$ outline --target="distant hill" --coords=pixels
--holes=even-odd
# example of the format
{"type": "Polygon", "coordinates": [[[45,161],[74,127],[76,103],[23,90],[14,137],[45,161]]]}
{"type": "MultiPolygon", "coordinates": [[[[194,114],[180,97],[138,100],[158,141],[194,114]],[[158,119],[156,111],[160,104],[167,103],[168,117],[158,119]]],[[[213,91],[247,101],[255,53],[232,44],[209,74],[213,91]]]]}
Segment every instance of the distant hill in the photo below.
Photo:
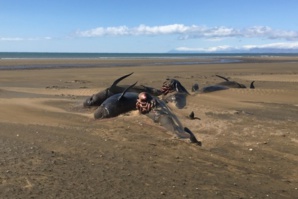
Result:
{"type": "Polygon", "coordinates": [[[231,49],[225,50],[211,51],[213,52],[207,51],[190,51],[182,50],[184,51],[175,50],[175,49],[168,52],[171,53],[288,53],[298,53],[298,49],[286,49],[268,48],[252,48],[247,50],[243,49],[231,49]]]}
{"type": "Polygon", "coordinates": [[[253,48],[251,49],[247,52],[254,53],[298,53],[298,49],[282,49],[266,48],[253,48]]]}

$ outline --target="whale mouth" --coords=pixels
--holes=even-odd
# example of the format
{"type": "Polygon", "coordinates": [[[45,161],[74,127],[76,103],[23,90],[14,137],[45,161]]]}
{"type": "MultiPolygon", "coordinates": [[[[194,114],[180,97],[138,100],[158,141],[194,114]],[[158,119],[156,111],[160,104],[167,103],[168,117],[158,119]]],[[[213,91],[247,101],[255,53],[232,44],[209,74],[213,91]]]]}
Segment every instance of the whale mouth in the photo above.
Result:
{"type": "Polygon", "coordinates": [[[101,107],[98,107],[94,113],[94,117],[95,119],[99,119],[108,118],[110,114],[109,115],[109,110],[105,107],[99,106],[101,107]]]}
{"type": "Polygon", "coordinates": [[[93,95],[85,100],[83,104],[85,108],[86,107],[97,106],[101,105],[102,101],[99,101],[98,96],[97,98],[96,94],[93,94],[93,95]]]}
{"type": "Polygon", "coordinates": [[[87,107],[92,106],[93,99],[93,95],[92,97],[88,98],[83,104],[84,107],[87,107]]]}

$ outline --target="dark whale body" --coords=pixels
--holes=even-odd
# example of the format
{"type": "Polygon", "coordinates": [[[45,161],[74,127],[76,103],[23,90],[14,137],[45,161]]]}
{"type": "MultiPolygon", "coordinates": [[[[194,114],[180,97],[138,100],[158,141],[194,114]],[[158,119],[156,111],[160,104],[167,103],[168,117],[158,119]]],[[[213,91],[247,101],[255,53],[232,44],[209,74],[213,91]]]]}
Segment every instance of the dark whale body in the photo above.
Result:
{"type": "Polygon", "coordinates": [[[213,85],[204,87],[203,86],[202,93],[207,93],[217,91],[229,89],[229,87],[220,85],[213,85]]]}
{"type": "Polygon", "coordinates": [[[134,86],[135,84],[131,85],[133,86],[127,88],[123,93],[118,93],[113,95],[108,98],[96,109],[94,113],[94,117],[95,119],[99,119],[115,117],[121,114],[134,110],[136,110],[136,104],[138,97],[138,93],[134,92],[127,92],[130,88],[134,86]]]}
{"type": "MultiPolygon", "coordinates": [[[[108,88],[95,94],[94,94],[86,99],[83,104],[84,107],[88,107],[99,106],[108,98],[115,94],[120,93],[122,93],[125,89],[129,87],[129,85],[125,85],[119,86],[117,85],[120,81],[133,74],[134,73],[129,73],[131,74],[125,75],[115,80],[112,85],[108,88]]],[[[138,93],[143,92],[147,92],[155,96],[161,95],[163,93],[159,90],[151,87],[143,86],[145,85],[141,85],[139,86],[135,86],[131,88],[130,87],[130,92],[134,92],[138,93]]]]}
{"type": "Polygon", "coordinates": [[[195,136],[187,127],[183,127],[183,126],[180,121],[175,114],[172,113],[172,112],[167,106],[165,102],[149,94],[144,92],[144,93],[139,94],[139,101],[141,98],[141,103],[145,103],[144,101],[151,105],[149,106],[145,105],[140,107],[141,106],[137,106],[138,109],[141,114],[144,114],[155,122],[162,126],[169,131],[175,134],[178,138],[185,139],[190,139],[191,142],[201,146],[202,145],[201,141],[198,141],[195,136]],[[151,108],[146,111],[142,109],[143,107],[149,107],[151,108]]]}
{"type": "MultiPolygon", "coordinates": [[[[225,86],[227,87],[232,88],[248,88],[243,84],[239,83],[235,81],[231,81],[227,78],[219,75],[216,75],[216,76],[225,80],[224,82],[221,82],[216,85],[220,85],[225,86]]],[[[251,90],[252,89],[256,87],[254,87],[254,82],[256,81],[252,81],[250,85],[251,90]]]]}
{"type": "MultiPolygon", "coordinates": [[[[248,88],[243,84],[241,84],[235,81],[231,81],[227,78],[219,75],[216,75],[216,76],[225,80],[225,81],[218,83],[217,84],[204,87],[203,86],[202,93],[214,92],[215,91],[225,90],[231,88],[248,88]]],[[[254,86],[254,82],[256,81],[252,81],[250,85],[250,88],[252,89],[256,88],[254,86]]]]}

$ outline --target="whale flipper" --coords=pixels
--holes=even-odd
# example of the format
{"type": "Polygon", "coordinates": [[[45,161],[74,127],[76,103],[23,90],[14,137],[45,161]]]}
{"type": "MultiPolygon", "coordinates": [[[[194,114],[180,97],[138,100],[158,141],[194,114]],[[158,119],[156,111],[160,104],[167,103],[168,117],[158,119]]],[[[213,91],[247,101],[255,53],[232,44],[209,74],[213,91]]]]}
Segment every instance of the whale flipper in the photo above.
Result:
{"type": "Polygon", "coordinates": [[[118,100],[119,101],[123,98],[124,94],[131,88],[137,84],[137,82],[135,82],[135,83],[125,89],[119,97],[118,100]]]}
{"type": "Polygon", "coordinates": [[[253,89],[255,88],[254,83],[256,81],[252,81],[250,85],[250,88],[253,89]]]}
{"type": "Polygon", "coordinates": [[[227,78],[219,75],[215,75],[218,77],[223,79],[228,82],[230,80],[227,78]]]}

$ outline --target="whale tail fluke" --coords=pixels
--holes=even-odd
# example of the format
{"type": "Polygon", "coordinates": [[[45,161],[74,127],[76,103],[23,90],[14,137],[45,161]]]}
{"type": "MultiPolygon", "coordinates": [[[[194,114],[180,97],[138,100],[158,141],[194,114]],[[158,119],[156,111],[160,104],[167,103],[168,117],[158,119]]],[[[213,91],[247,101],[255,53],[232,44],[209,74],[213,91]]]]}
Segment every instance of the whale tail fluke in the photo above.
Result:
{"type": "Polygon", "coordinates": [[[202,142],[197,140],[193,133],[190,131],[191,130],[186,127],[184,127],[184,131],[190,135],[190,140],[192,143],[196,143],[197,145],[202,146],[202,142]]]}

